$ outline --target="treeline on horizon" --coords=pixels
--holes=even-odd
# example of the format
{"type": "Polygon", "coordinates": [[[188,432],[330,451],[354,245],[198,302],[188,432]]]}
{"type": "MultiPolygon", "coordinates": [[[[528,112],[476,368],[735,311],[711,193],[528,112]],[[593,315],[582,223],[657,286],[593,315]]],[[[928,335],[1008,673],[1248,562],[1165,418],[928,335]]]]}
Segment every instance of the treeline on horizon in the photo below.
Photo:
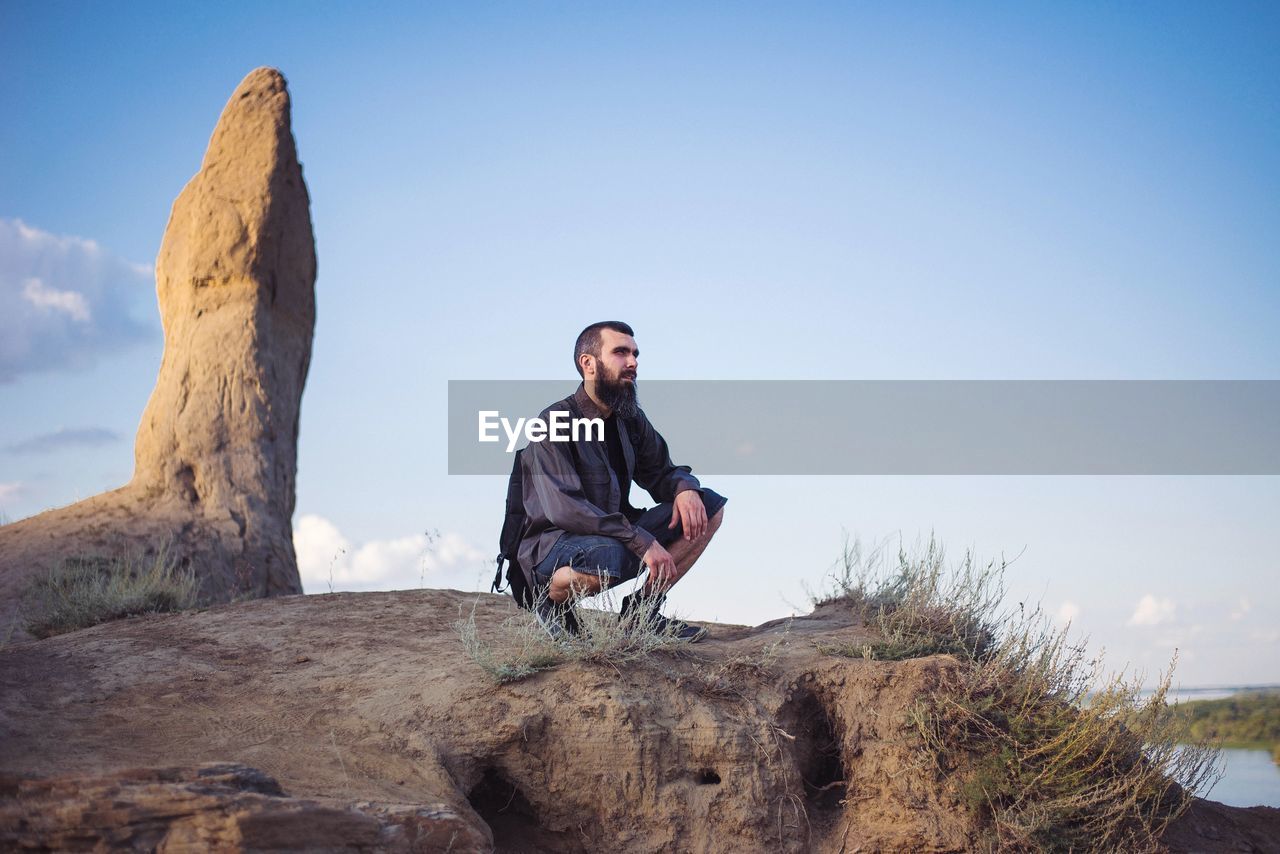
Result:
{"type": "Polygon", "coordinates": [[[1179,704],[1179,708],[1187,714],[1190,720],[1189,735],[1195,739],[1219,739],[1226,746],[1258,748],[1265,747],[1271,750],[1273,759],[1280,764],[1280,692],[1243,693],[1222,699],[1189,701],[1179,704]]]}

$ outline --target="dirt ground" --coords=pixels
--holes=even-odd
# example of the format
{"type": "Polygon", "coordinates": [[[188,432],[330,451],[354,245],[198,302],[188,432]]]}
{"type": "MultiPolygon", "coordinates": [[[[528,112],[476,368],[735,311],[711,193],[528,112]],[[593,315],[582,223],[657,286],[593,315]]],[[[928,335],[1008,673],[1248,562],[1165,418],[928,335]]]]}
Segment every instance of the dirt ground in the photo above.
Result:
{"type": "MultiPolygon", "coordinates": [[[[528,851],[818,851],[965,850],[971,822],[924,765],[904,722],[906,711],[956,663],[944,656],[890,664],[823,654],[820,646],[866,639],[846,611],[828,606],[808,616],[754,627],[712,625],[710,638],[680,654],[656,653],[636,664],[568,663],[518,682],[497,686],[465,653],[453,624],[473,611],[483,634],[515,611],[507,597],[442,590],[397,592],[283,597],[112,623],[38,642],[11,643],[0,651],[0,770],[8,774],[67,775],[216,762],[243,764],[272,776],[289,795],[328,804],[443,805],[474,824],[499,850],[528,851]]],[[[1264,850],[1280,825],[1276,815],[1206,805],[1178,830],[1177,850],[1264,850]]]]}

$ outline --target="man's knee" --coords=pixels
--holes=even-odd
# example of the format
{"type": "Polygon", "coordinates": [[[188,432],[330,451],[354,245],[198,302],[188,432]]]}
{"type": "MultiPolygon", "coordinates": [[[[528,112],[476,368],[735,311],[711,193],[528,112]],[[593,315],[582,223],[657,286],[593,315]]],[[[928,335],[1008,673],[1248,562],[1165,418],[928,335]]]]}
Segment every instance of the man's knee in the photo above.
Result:
{"type": "Polygon", "coordinates": [[[603,590],[604,580],[600,575],[578,572],[570,566],[564,566],[557,569],[551,578],[552,597],[558,601],[562,597],[570,594],[585,595],[593,595],[603,590]]]}

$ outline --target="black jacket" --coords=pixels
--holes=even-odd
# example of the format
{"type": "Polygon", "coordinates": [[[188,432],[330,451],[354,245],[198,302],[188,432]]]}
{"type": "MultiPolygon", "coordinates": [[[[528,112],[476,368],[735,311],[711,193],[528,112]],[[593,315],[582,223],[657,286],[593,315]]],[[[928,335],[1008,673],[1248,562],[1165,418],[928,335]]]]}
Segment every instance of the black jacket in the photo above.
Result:
{"type": "MultiPolygon", "coordinates": [[[[518,555],[521,566],[531,573],[564,532],[606,536],[618,539],[640,558],[655,540],[650,533],[633,525],[620,510],[622,498],[618,479],[610,465],[606,441],[581,441],[573,442],[531,441],[521,456],[524,509],[528,520],[521,539],[518,555]]],[[[632,418],[617,420],[626,467],[632,479],[659,502],[671,502],[679,492],[701,487],[689,468],[672,464],[667,444],[642,412],[632,418]]],[[[548,423],[551,411],[568,411],[571,417],[604,418],[581,384],[573,395],[549,406],[540,415],[548,423]]]]}

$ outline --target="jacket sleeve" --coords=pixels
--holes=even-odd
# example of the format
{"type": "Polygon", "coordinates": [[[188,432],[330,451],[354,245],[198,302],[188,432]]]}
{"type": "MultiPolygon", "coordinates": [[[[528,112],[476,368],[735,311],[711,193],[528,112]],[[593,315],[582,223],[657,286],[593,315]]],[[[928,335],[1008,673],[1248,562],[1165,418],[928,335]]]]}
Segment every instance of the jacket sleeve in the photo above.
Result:
{"type": "Polygon", "coordinates": [[[636,450],[636,461],[634,473],[634,481],[648,491],[655,500],[661,502],[673,502],[677,494],[683,491],[700,488],[700,483],[688,466],[677,466],[672,463],[667,443],[642,413],[627,425],[632,432],[636,450]]]}
{"type": "Polygon", "coordinates": [[[531,484],[540,510],[552,526],[573,534],[606,536],[619,540],[638,557],[642,557],[654,541],[654,537],[643,529],[635,526],[620,512],[606,513],[587,498],[572,458],[569,443],[543,441],[530,442],[522,456],[523,478],[531,484]]]}

